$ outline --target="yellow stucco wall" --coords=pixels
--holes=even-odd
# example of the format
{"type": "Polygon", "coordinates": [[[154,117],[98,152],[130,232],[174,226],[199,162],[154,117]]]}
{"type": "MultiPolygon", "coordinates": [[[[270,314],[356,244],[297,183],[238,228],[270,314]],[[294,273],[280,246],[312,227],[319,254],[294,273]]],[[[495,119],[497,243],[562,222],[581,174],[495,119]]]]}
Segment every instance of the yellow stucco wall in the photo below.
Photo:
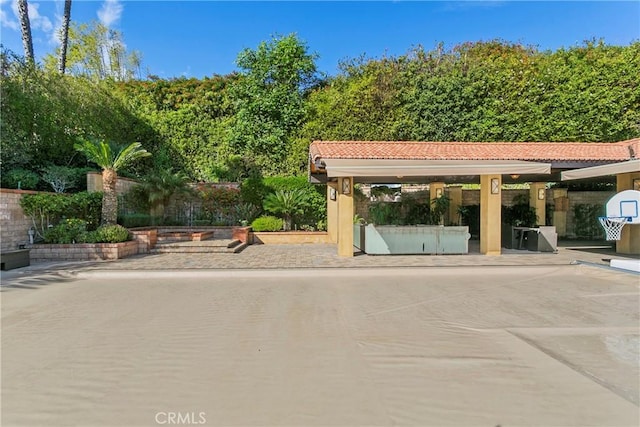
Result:
{"type": "Polygon", "coordinates": [[[338,213],[337,188],[337,183],[329,182],[331,183],[327,183],[327,228],[328,238],[330,243],[338,243],[338,213]],[[335,197],[335,200],[332,200],[332,190],[335,197]]]}
{"type": "Polygon", "coordinates": [[[542,182],[531,182],[530,185],[530,197],[529,206],[534,208],[536,212],[537,220],[537,225],[545,225],[546,221],[546,205],[546,183],[542,182]]]}
{"type": "Polygon", "coordinates": [[[480,194],[480,253],[487,255],[501,255],[501,189],[502,179],[501,175],[482,175],[480,178],[481,187],[480,194]],[[492,182],[494,179],[497,184],[497,193],[492,193],[492,182]]]}
{"type": "MultiPolygon", "coordinates": [[[[640,224],[626,224],[622,230],[621,239],[616,242],[616,252],[623,254],[640,254],[640,224]]],[[[617,192],[634,189],[634,185],[633,181],[640,179],[640,172],[633,173],[617,174],[617,192]]]]}
{"type": "Polygon", "coordinates": [[[352,257],[354,253],[353,244],[353,223],[354,211],[353,188],[353,179],[350,177],[347,177],[338,179],[338,237],[338,256],[352,257]],[[343,191],[345,180],[348,180],[349,194],[345,194],[343,191]]]}

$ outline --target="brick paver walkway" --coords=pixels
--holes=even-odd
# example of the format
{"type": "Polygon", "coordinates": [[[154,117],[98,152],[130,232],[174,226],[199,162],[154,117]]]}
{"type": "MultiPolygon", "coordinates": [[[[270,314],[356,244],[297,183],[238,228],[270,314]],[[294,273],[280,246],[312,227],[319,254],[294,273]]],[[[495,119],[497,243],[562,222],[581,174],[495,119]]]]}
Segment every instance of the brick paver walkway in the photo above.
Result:
{"type": "Polygon", "coordinates": [[[2,277],[18,274],[47,270],[65,270],[69,271],[88,270],[170,270],[193,269],[285,269],[308,268],[365,268],[388,267],[439,267],[567,265],[579,262],[607,265],[610,258],[623,258],[609,250],[579,250],[560,247],[558,253],[536,253],[527,251],[505,250],[501,256],[485,256],[473,251],[467,255],[405,255],[383,256],[357,255],[352,258],[338,257],[336,245],[329,244],[296,244],[294,245],[251,245],[239,254],[205,253],[180,253],[139,255],[114,261],[82,262],[34,263],[29,267],[2,273],[2,277]]]}

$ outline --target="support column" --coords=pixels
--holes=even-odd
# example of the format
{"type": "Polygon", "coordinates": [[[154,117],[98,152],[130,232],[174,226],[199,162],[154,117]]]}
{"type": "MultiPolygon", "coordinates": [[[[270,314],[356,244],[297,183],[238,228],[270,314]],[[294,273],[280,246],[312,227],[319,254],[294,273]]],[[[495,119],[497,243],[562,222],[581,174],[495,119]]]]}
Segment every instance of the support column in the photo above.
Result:
{"type": "Polygon", "coordinates": [[[448,188],[448,197],[450,198],[449,217],[449,223],[456,225],[461,223],[461,219],[458,213],[459,208],[462,207],[462,186],[453,186],[448,188]]]}
{"type": "Polygon", "coordinates": [[[546,183],[540,182],[536,182],[534,183],[530,183],[530,200],[529,205],[534,208],[537,216],[537,225],[545,225],[546,219],[546,183]]]}
{"type": "MultiPolygon", "coordinates": [[[[640,224],[626,224],[623,228],[621,234],[621,239],[616,242],[616,252],[623,254],[640,254],[640,224]]],[[[635,172],[631,173],[617,174],[617,192],[634,189],[634,185],[633,181],[640,179],[640,172],[635,172]]]]}
{"type": "Polygon", "coordinates": [[[567,215],[569,203],[568,192],[567,188],[555,188],[552,190],[553,194],[554,205],[553,218],[553,226],[555,226],[558,237],[565,237],[567,233],[567,215]]]}
{"type": "Polygon", "coordinates": [[[327,231],[330,243],[338,243],[338,205],[337,194],[338,184],[335,182],[328,182],[327,185],[327,231]]]}
{"type": "MultiPolygon", "coordinates": [[[[445,183],[443,182],[433,182],[429,184],[430,204],[430,208],[433,209],[434,203],[433,205],[433,200],[442,196],[445,195],[445,183]]],[[[441,225],[444,221],[444,218],[443,216],[441,223],[441,225]]]]}
{"type": "Polygon", "coordinates": [[[338,256],[352,257],[354,252],[353,245],[353,223],[354,211],[353,188],[353,179],[349,177],[338,178],[338,256]]]}
{"type": "Polygon", "coordinates": [[[480,180],[481,187],[480,192],[480,253],[487,255],[501,255],[501,191],[502,179],[501,175],[481,175],[480,180]]]}

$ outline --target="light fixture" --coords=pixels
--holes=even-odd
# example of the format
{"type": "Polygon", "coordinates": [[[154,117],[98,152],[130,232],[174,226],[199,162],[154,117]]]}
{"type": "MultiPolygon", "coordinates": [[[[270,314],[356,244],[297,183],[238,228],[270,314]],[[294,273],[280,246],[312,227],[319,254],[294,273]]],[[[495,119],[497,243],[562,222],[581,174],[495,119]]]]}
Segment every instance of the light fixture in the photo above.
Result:
{"type": "Polygon", "coordinates": [[[637,191],[640,191],[640,178],[638,179],[634,179],[633,182],[633,189],[637,191]]]}
{"type": "Polygon", "coordinates": [[[342,181],[342,194],[349,195],[351,192],[351,182],[350,178],[343,178],[342,181]]]}
{"type": "Polygon", "coordinates": [[[491,194],[499,194],[500,186],[499,179],[497,178],[492,178],[491,181],[491,194]]]}
{"type": "Polygon", "coordinates": [[[542,188],[538,189],[538,200],[543,200],[545,199],[545,195],[546,191],[545,188],[542,188]]]}
{"type": "Polygon", "coordinates": [[[510,177],[514,180],[518,179],[521,176],[518,174],[511,174],[510,177]]]}
{"type": "Polygon", "coordinates": [[[436,188],[436,198],[440,198],[442,196],[443,190],[442,188],[436,188]]]}
{"type": "Polygon", "coordinates": [[[336,199],[336,193],[337,193],[335,188],[331,187],[329,187],[330,199],[330,200],[335,201],[336,199]]]}

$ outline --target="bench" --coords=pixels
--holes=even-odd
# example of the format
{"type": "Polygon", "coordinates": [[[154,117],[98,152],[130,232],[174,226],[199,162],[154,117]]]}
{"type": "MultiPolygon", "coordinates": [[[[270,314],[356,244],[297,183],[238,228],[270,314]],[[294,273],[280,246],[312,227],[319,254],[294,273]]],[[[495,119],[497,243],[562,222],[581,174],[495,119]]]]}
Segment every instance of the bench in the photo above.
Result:
{"type": "Polygon", "coordinates": [[[17,268],[29,266],[30,264],[30,258],[29,249],[18,249],[20,250],[6,251],[0,252],[0,258],[1,270],[9,270],[17,268]]]}

